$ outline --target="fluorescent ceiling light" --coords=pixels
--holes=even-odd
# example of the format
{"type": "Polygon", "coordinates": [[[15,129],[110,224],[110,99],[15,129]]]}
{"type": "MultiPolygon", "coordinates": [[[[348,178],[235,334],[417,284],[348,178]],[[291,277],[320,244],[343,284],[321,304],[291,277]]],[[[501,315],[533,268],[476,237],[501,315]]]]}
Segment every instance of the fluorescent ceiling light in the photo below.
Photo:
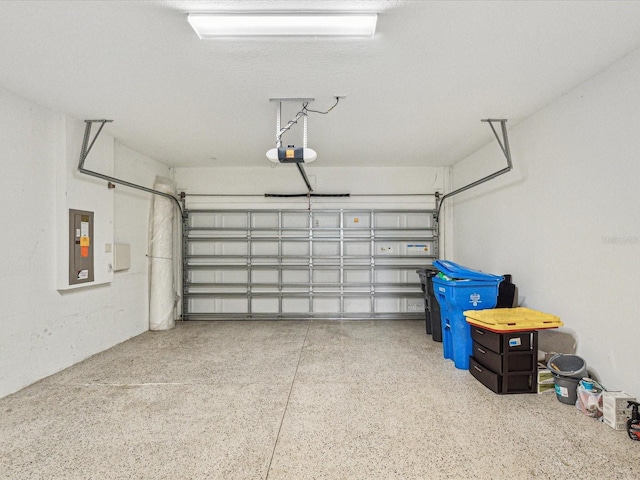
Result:
{"type": "Polygon", "coordinates": [[[377,13],[338,13],[316,12],[300,12],[230,13],[192,13],[188,14],[188,20],[200,39],[243,36],[313,36],[331,37],[336,36],[361,37],[374,37],[377,18],[377,13]]]}

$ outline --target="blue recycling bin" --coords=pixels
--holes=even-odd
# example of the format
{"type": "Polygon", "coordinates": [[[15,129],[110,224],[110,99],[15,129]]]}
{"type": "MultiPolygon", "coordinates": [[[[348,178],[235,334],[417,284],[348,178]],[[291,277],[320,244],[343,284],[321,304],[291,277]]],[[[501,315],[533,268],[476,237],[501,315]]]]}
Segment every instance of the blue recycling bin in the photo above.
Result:
{"type": "Polygon", "coordinates": [[[432,263],[443,274],[449,278],[443,278],[439,275],[433,278],[434,295],[440,305],[444,359],[453,359],[456,368],[469,370],[469,358],[472,353],[472,345],[470,325],[466,321],[463,311],[468,310],[492,309],[497,305],[498,289],[503,277],[482,272],[468,268],[446,260],[437,260],[432,263]]]}

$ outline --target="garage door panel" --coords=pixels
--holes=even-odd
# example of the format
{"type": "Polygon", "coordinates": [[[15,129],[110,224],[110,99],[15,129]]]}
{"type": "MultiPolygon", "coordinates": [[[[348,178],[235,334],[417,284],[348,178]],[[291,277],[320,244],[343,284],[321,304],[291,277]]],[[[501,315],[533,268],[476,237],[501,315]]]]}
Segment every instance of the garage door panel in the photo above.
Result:
{"type": "Polygon", "coordinates": [[[183,309],[185,319],[314,317],[319,318],[419,318],[423,313],[423,293],[415,270],[431,263],[437,254],[437,225],[433,225],[433,210],[343,210],[186,210],[184,248],[184,286],[183,309]]]}

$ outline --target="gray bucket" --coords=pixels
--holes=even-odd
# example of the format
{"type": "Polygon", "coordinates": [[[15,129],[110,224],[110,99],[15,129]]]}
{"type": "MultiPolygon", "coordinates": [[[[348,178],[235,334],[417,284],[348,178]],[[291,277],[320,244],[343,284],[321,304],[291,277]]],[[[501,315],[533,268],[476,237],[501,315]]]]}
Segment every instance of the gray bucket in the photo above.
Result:
{"type": "Polygon", "coordinates": [[[556,396],[559,401],[566,404],[575,405],[577,398],[577,389],[580,379],[576,378],[559,376],[554,375],[556,396]]]}
{"type": "Polygon", "coordinates": [[[554,376],[556,397],[560,402],[568,404],[575,405],[577,398],[577,387],[581,378],[587,376],[587,369],[586,362],[580,357],[576,355],[560,354],[555,354],[549,361],[547,365],[554,376]]]}

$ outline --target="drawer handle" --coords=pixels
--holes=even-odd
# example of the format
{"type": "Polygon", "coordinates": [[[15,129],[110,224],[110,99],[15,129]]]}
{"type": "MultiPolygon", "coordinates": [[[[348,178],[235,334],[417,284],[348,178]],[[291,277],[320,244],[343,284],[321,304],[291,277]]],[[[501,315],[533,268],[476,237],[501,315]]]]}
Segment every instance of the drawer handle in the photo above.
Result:
{"type": "Polygon", "coordinates": [[[476,333],[480,335],[484,335],[484,332],[482,330],[476,329],[475,328],[476,333]]]}
{"type": "Polygon", "coordinates": [[[475,365],[474,364],[474,369],[478,371],[478,372],[482,372],[482,369],[479,367],[475,365]]]}
{"type": "Polygon", "coordinates": [[[486,354],[486,351],[479,347],[477,347],[477,350],[482,354],[486,354]]]}

